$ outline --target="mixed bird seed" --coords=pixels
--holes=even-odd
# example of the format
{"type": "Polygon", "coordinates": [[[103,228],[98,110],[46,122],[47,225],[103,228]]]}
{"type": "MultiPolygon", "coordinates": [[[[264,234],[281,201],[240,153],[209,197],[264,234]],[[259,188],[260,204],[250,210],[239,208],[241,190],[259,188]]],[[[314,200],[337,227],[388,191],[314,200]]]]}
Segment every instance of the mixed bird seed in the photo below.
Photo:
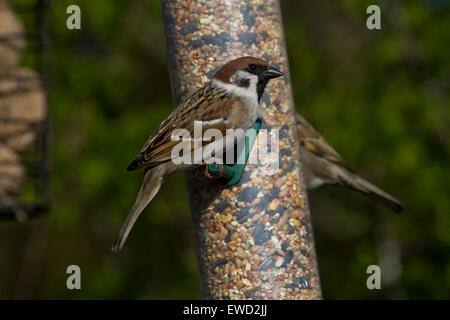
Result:
{"type": "MultiPolygon", "coordinates": [[[[161,0],[171,72],[172,85],[176,102],[209,80],[223,64],[236,58],[250,55],[264,59],[284,72],[284,77],[270,82],[262,99],[263,129],[279,129],[279,169],[272,173],[265,159],[260,159],[257,164],[247,164],[240,182],[228,188],[221,180],[205,178],[202,168],[188,174],[188,180],[203,294],[205,299],[321,299],[321,294],[311,222],[301,168],[299,143],[297,135],[285,44],[278,0],[161,0]]],[[[256,152],[253,147],[251,156],[256,152]]]]}

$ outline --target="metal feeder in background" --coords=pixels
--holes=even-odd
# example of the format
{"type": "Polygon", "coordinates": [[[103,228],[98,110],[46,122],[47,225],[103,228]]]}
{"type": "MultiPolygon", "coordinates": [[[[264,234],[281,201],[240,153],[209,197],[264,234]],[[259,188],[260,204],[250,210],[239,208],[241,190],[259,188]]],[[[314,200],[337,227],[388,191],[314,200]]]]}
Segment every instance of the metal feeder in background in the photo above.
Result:
{"type": "MultiPolygon", "coordinates": [[[[5,84],[0,91],[0,102],[13,95],[24,94],[33,85],[32,81],[38,82],[43,91],[42,99],[45,112],[30,145],[23,150],[19,150],[25,136],[17,142],[16,157],[24,173],[21,189],[15,197],[8,201],[0,200],[0,220],[17,220],[21,221],[44,213],[48,211],[50,204],[49,175],[49,143],[48,139],[49,123],[49,112],[48,103],[49,81],[50,24],[51,0],[36,0],[26,5],[15,4],[13,0],[8,2],[10,8],[24,27],[22,33],[1,34],[0,39],[0,44],[14,49],[15,41],[19,38],[24,39],[26,48],[23,53],[22,60],[26,60],[28,69],[33,75],[24,74],[23,69],[27,69],[19,64],[14,69],[19,71],[0,73],[0,81],[13,81],[18,84],[11,89],[5,84]]],[[[0,125],[4,128],[14,128],[18,126],[33,125],[25,120],[12,118],[0,113],[0,125]]]]}

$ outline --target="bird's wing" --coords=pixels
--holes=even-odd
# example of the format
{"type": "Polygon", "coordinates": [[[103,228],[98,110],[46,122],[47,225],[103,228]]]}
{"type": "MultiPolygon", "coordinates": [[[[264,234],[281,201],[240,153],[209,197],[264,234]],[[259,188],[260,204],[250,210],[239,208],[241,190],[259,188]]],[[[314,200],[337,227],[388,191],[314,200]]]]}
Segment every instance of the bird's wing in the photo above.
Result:
{"type": "Polygon", "coordinates": [[[212,128],[218,129],[224,134],[228,126],[226,122],[233,104],[237,102],[238,98],[232,97],[222,89],[216,87],[209,83],[196,91],[177,107],[161,124],[150,137],[141,149],[141,151],[127,169],[129,171],[145,167],[150,168],[160,164],[171,160],[171,154],[172,148],[180,141],[172,141],[172,135],[176,129],[185,129],[189,132],[191,137],[194,137],[194,122],[202,121],[202,131],[212,128]]]}
{"type": "Polygon", "coordinates": [[[313,126],[306,121],[307,120],[297,113],[296,117],[301,146],[303,148],[321,158],[334,163],[353,172],[344,162],[342,158],[314,128],[313,126]]]}

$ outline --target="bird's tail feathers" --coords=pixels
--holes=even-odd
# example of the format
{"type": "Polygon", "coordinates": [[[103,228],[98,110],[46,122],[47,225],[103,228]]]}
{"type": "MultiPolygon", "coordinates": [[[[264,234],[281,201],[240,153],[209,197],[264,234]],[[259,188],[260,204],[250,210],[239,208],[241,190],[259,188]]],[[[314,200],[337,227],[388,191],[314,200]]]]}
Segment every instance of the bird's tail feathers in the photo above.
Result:
{"type": "Polygon", "coordinates": [[[137,197],[134,204],[122,226],[113,244],[112,249],[113,252],[119,252],[122,248],[134,224],[138,218],[141,213],[158,192],[160,188],[162,183],[163,175],[159,166],[145,172],[137,197]]]}
{"type": "Polygon", "coordinates": [[[393,211],[398,213],[403,210],[403,204],[398,200],[390,195],[371,183],[351,172],[346,172],[346,175],[340,175],[341,184],[347,187],[362,193],[366,195],[387,208],[393,211]],[[351,175],[351,178],[347,177],[347,175],[351,175]]]}

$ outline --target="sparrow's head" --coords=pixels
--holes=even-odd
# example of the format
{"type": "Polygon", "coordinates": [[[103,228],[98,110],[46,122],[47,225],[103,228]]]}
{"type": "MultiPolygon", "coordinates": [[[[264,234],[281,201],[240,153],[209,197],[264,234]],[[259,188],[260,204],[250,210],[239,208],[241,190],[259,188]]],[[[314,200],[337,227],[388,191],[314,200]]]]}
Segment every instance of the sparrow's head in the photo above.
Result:
{"type": "Polygon", "coordinates": [[[220,69],[217,72],[213,78],[227,84],[232,84],[245,89],[251,90],[255,90],[259,101],[269,80],[284,75],[280,71],[268,64],[264,59],[249,56],[238,58],[227,63],[220,69]]]}

